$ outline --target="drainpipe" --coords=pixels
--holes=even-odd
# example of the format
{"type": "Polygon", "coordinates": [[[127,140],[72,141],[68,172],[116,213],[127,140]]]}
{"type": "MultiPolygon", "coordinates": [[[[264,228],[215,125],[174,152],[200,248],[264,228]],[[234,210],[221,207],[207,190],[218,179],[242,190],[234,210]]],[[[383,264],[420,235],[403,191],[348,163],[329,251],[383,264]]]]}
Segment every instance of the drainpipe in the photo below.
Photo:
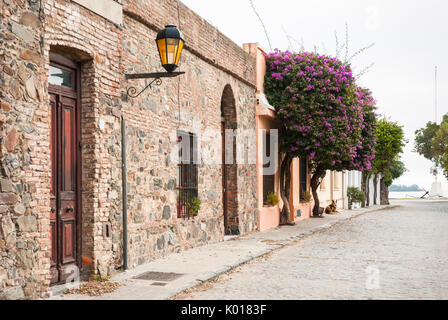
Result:
{"type": "Polygon", "coordinates": [[[122,199],[123,221],[123,269],[128,271],[128,250],[127,217],[127,175],[126,152],[126,123],[122,115],[121,127],[122,141],[122,199]]]}

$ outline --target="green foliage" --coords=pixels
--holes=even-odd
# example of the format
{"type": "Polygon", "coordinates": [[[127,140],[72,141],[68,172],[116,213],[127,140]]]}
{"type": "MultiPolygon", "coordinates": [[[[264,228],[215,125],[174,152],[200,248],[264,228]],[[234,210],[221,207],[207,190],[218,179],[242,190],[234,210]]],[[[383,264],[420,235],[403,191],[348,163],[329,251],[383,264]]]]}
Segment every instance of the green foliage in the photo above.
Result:
{"type": "Polygon", "coordinates": [[[312,195],[310,191],[305,191],[303,195],[304,201],[304,202],[309,203],[312,201],[312,195]]]}
{"type": "Polygon", "coordinates": [[[193,216],[197,216],[199,212],[201,205],[201,201],[198,197],[194,197],[188,204],[188,206],[190,210],[193,215],[193,216]]]}
{"type": "Polygon", "coordinates": [[[266,195],[266,204],[273,206],[276,206],[279,202],[279,198],[277,194],[275,193],[270,193],[266,195]]]}
{"type": "Polygon", "coordinates": [[[433,151],[437,164],[441,166],[443,170],[446,177],[448,178],[448,122],[443,122],[440,126],[431,144],[433,149],[433,151]]]}
{"type": "Polygon", "coordinates": [[[375,149],[375,158],[373,161],[373,167],[372,169],[373,173],[385,173],[389,167],[393,165],[400,153],[403,153],[403,148],[407,142],[405,139],[404,134],[403,127],[399,125],[395,122],[389,121],[385,119],[381,119],[378,123],[377,128],[377,143],[375,149]]]}
{"type": "Polygon", "coordinates": [[[365,198],[365,196],[363,192],[358,188],[354,187],[348,187],[347,191],[347,195],[349,202],[349,203],[358,202],[364,202],[365,198]]]}
{"type": "Polygon", "coordinates": [[[384,174],[384,179],[387,187],[391,186],[394,180],[395,180],[402,176],[407,170],[403,162],[399,160],[395,160],[386,170],[383,174],[384,174]]]}
{"type": "Polygon", "coordinates": [[[420,129],[415,132],[415,146],[414,151],[425,157],[427,160],[434,161],[435,156],[432,145],[432,142],[438,131],[439,127],[440,126],[433,122],[428,122],[425,128],[420,129]]]}
{"type": "Polygon", "coordinates": [[[111,277],[110,276],[94,275],[91,277],[91,281],[98,282],[106,282],[110,281],[111,277]]]}
{"type": "Polygon", "coordinates": [[[443,122],[439,125],[433,122],[428,122],[425,128],[420,129],[415,132],[416,135],[415,140],[415,146],[414,151],[425,157],[429,160],[433,161],[436,166],[441,166],[447,179],[448,177],[448,113],[443,118],[443,122]]]}

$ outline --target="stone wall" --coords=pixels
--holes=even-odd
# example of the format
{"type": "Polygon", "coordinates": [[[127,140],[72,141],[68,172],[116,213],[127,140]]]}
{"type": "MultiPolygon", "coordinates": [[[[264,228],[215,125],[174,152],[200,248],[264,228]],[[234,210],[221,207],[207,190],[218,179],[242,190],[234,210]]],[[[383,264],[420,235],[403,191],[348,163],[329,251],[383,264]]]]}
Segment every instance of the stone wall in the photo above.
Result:
{"type": "Polygon", "coordinates": [[[36,297],[45,292],[48,285],[49,265],[49,208],[48,196],[49,174],[48,166],[49,158],[47,150],[49,146],[48,132],[48,109],[43,85],[45,76],[43,52],[40,42],[43,28],[42,17],[39,13],[38,1],[20,1],[2,0],[0,26],[0,207],[0,299],[5,298],[17,299],[25,297],[36,297]]]}
{"type": "MultiPolygon", "coordinates": [[[[181,3],[174,1],[123,1],[123,24],[119,26],[73,2],[65,0],[52,0],[28,1],[1,0],[0,45],[0,252],[0,299],[36,298],[47,296],[50,282],[50,183],[51,169],[49,148],[50,118],[48,91],[49,52],[58,53],[78,62],[81,68],[82,212],[82,255],[94,259],[92,270],[100,269],[103,274],[110,274],[122,267],[122,229],[121,118],[126,120],[128,180],[129,266],[133,267],[167,254],[210,242],[221,241],[224,235],[222,197],[222,168],[220,164],[200,164],[199,169],[199,196],[203,202],[198,217],[187,220],[176,218],[176,165],[169,160],[176,144],[176,129],[202,134],[205,129],[221,130],[221,102],[225,86],[230,87],[234,95],[238,129],[255,129],[255,62],[249,55],[181,3]],[[137,99],[130,99],[125,95],[128,85],[144,87],[146,80],[125,81],[124,73],[162,71],[155,43],[156,31],[173,22],[184,32],[187,44],[183,54],[181,70],[187,73],[179,78],[164,80],[162,85],[146,92],[137,99]],[[104,233],[106,227],[112,228],[109,237],[104,233]]],[[[255,231],[257,227],[256,196],[256,166],[240,164],[236,170],[239,234],[255,231]]],[[[202,147],[209,148],[209,140],[201,141],[202,147]]]]}
{"type": "MultiPolygon", "coordinates": [[[[233,90],[236,102],[236,110],[239,128],[255,128],[255,111],[253,107],[255,91],[253,87],[235,78],[234,73],[243,79],[245,75],[245,69],[237,69],[225,71],[218,65],[202,60],[202,55],[187,48],[183,53],[181,69],[186,74],[174,79],[164,79],[162,85],[150,89],[137,99],[124,99],[123,104],[123,113],[127,121],[129,202],[130,266],[135,266],[168,253],[186,249],[209,242],[222,240],[224,233],[223,206],[221,176],[222,164],[212,165],[200,164],[199,169],[199,196],[202,201],[201,211],[197,217],[186,220],[177,218],[176,164],[172,162],[170,157],[177,143],[176,129],[200,135],[206,129],[221,132],[221,102],[225,88],[228,84],[233,90]]],[[[163,26],[177,19],[176,1],[162,7],[155,6],[159,1],[150,1],[151,7],[141,6],[138,11],[167,9],[156,15],[148,13],[147,17],[160,19],[165,16],[165,20],[141,20],[133,14],[125,14],[122,37],[123,50],[122,62],[125,73],[136,73],[160,71],[159,57],[155,43],[156,31],[151,28],[154,23],[163,26]]],[[[240,167],[239,178],[242,190],[247,190],[250,194],[239,195],[243,204],[235,214],[241,217],[239,228],[243,234],[256,230],[254,214],[255,207],[246,206],[244,202],[255,203],[252,192],[255,188],[255,166],[245,165],[240,167]]],[[[186,42],[193,46],[205,32],[200,32],[194,36],[189,34],[189,27],[204,21],[183,6],[181,17],[185,14],[185,27],[179,26],[185,34],[186,42]]],[[[133,81],[128,82],[140,88],[144,87],[148,80],[133,81]]],[[[224,57],[220,61],[224,65],[234,68],[235,64],[224,57]]],[[[249,59],[243,51],[239,48],[238,55],[249,59]]],[[[209,142],[201,140],[201,148],[206,148],[209,142]]],[[[235,45],[228,40],[227,46],[233,50],[235,45]]],[[[124,82],[123,91],[127,88],[124,82]]],[[[221,145],[217,150],[221,153],[221,145]]],[[[211,55],[210,51],[203,54],[211,55]]],[[[131,6],[125,10],[132,10],[131,6]]]]}

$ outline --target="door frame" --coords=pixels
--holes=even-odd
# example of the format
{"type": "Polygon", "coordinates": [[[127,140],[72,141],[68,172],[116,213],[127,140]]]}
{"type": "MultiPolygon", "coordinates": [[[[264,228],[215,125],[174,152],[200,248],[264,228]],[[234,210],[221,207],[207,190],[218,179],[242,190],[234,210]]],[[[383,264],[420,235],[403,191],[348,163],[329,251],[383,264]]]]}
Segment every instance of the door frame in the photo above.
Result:
{"type": "MultiPolygon", "coordinates": [[[[48,83],[48,95],[52,94],[61,96],[66,95],[75,99],[76,99],[76,139],[77,143],[76,150],[76,181],[77,185],[76,196],[77,208],[75,216],[76,222],[76,251],[75,264],[81,271],[82,241],[82,199],[81,195],[82,179],[82,154],[81,149],[82,145],[81,134],[81,69],[80,64],[72,60],[54,52],[49,52],[50,57],[49,66],[53,65],[75,71],[74,82],[76,87],[75,94],[73,94],[73,90],[54,85],[48,83]]],[[[58,231],[58,261],[62,242],[62,237],[59,236],[60,232],[58,223],[57,227],[58,231]]],[[[57,146],[58,150],[56,156],[59,160],[61,149],[57,146]]],[[[61,176],[60,168],[59,166],[56,175],[61,176]]],[[[62,282],[59,281],[51,285],[55,285],[62,282]]],[[[59,184],[58,182],[57,191],[59,194],[59,184]]]]}

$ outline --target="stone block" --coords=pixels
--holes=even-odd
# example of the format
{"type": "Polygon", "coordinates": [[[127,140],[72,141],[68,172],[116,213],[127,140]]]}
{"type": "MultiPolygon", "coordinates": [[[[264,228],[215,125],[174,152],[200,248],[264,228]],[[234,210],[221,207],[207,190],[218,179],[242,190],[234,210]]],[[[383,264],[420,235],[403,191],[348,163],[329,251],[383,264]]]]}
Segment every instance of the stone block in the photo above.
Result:
{"type": "Polygon", "coordinates": [[[18,37],[24,41],[28,43],[33,41],[35,39],[34,38],[33,34],[29,31],[24,26],[13,21],[10,22],[11,26],[11,31],[18,37]]]}
{"type": "Polygon", "coordinates": [[[23,288],[19,287],[11,287],[13,288],[6,289],[4,292],[0,293],[0,300],[18,300],[26,298],[24,293],[23,288]]]}
{"type": "Polygon", "coordinates": [[[18,199],[17,195],[13,193],[0,193],[0,204],[7,205],[13,205],[17,203],[18,199]]]}
{"type": "Polygon", "coordinates": [[[17,223],[21,232],[36,232],[37,230],[37,220],[35,216],[22,216],[17,219],[17,223]]]}
{"type": "Polygon", "coordinates": [[[171,211],[170,206],[166,205],[167,206],[164,206],[163,210],[162,219],[165,220],[169,220],[171,217],[171,211]]]}
{"type": "Polygon", "coordinates": [[[6,179],[0,179],[0,191],[5,193],[9,193],[8,192],[12,193],[16,192],[15,186],[14,185],[10,180],[6,179]]]}

